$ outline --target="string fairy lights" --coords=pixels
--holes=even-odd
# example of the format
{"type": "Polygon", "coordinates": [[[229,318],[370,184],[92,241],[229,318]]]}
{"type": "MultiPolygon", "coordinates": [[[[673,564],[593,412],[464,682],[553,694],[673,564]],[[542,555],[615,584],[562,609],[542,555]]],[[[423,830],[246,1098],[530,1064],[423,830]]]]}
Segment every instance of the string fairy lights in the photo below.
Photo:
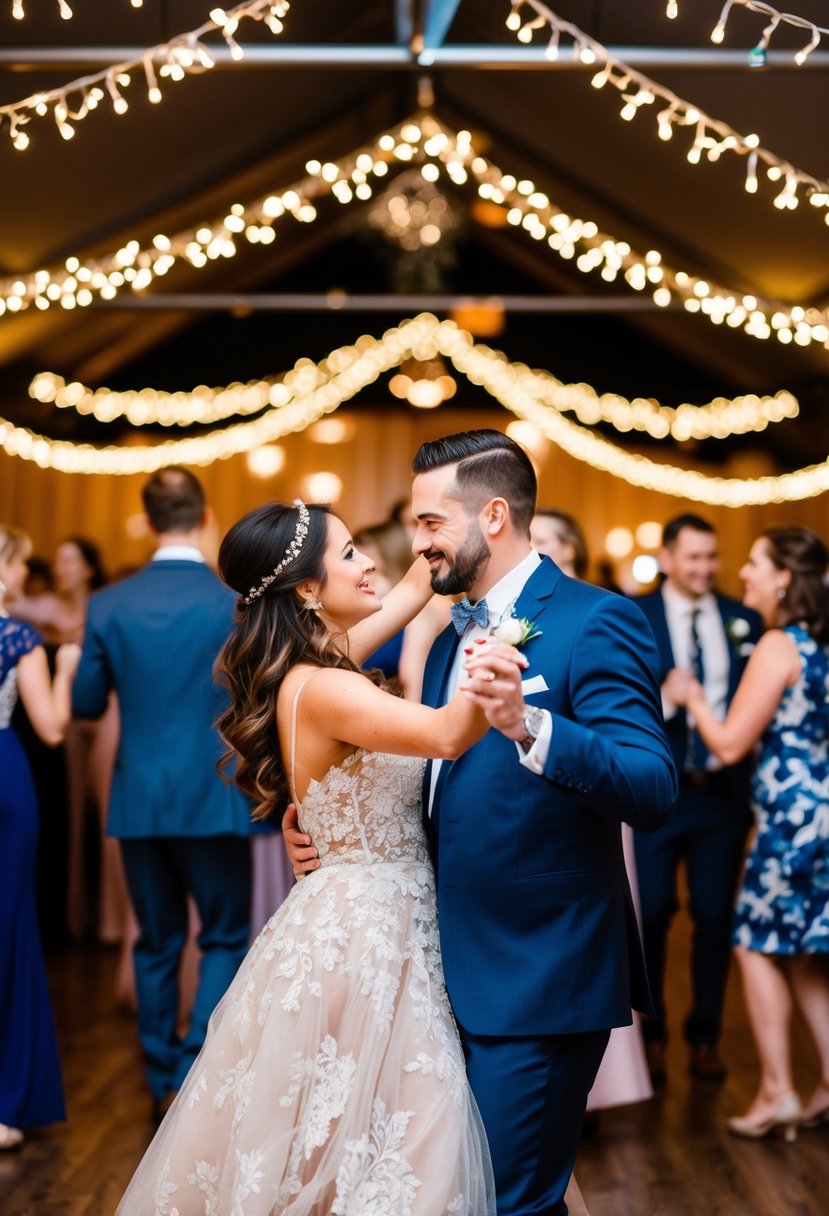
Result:
{"type": "Polygon", "coordinates": [[[317,366],[300,359],[294,370],[305,368],[314,387],[299,389],[285,406],[271,406],[265,416],[196,438],[165,442],[153,446],[103,447],[52,440],[0,419],[0,446],[10,455],[33,461],[41,467],[79,474],[118,474],[148,473],[168,463],[205,464],[263,446],[288,433],[306,429],[389,370],[409,359],[427,361],[442,356],[473,383],[481,386],[516,417],[535,426],[547,438],[576,459],[643,488],[704,503],[731,507],[800,500],[829,490],[829,459],[792,473],[758,478],[721,478],[656,462],[624,450],[564,417],[558,409],[530,391],[535,384],[524,365],[510,363],[503,354],[478,343],[452,321],[439,321],[431,314],[423,314],[387,331],[381,339],[363,335],[353,346],[340,348],[317,366]]]}
{"type": "Polygon", "coordinates": [[[794,54],[794,61],[801,67],[811,53],[819,46],[822,36],[829,36],[829,29],[796,14],[783,12],[760,0],[727,0],[711,35],[711,41],[717,44],[724,42],[728,18],[733,7],[737,6],[767,18],[768,23],[763,30],[759,41],[752,54],[755,58],[752,63],[765,63],[765,55],[772,37],[781,24],[787,25],[807,32],[808,42],[794,54]]]}
{"type": "MultiPolygon", "coordinates": [[[[12,7],[12,15],[15,20],[22,20],[25,18],[25,12],[23,0],[13,0],[12,7]]],[[[57,0],[60,17],[65,20],[70,20],[73,16],[73,12],[66,0],[57,0]]],[[[143,0],[130,0],[131,6],[137,9],[143,7],[143,0]]]]}
{"type": "MultiPolygon", "coordinates": [[[[686,155],[689,163],[698,165],[704,157],[711,163],[728,153],[746,157],[745,191],[750,194],[758,194],[758,165],[762,163],[767,179],[775,185],[774,206],[783,211],[796,209],[803,196],[815,207],[824,209],[824,220],[829,225],[829,182],[815,178],[762,146],[758,134],[742,135],[727,124],[710,116],[666,87],[645,76],[612,55],[608,49],[571,23],[562,19],[540,0],[510,0],[511,6],[506,23],[521,42],[530,43],[536,31],[547,25],[551,32],[546,53],[551,62],[559,58],[561,35],[572,40],[575,55],[585,64],[598,64],[598,69],[591,79],[594,88],[613,87],[622,95],[621,118],[633,121],[641,111],[658,104],[656,111],[657,133],[662,141],[672,140],[675,128],[688,127],[694,134],[686,155]],[[536,15],[526,20],[521,11],[526,7],[536,15]]],[[[711,38],[720,42],[724,25],[722,16],[711,38]]],[[[756,4],[756,0],[729,0],[733,3],[756,4]]],[[[730,2],[723,11],[727,15],[730,2]]]]}
{"type": "Polygon", "coordinates": [[[275,35],[282,33],[284,18],[290,6],[290,0],[246,0],[228,11],[218,7],[212,8],[208,20],[197,28],[146,50],[139,57],[118,63],[54,89],[29,96],[19,101],[0,106],[0,128],[7,127],[13,148],[24,152],[30,145],[30,136],[25,128],[36,118],[44,118],[51,113],[61,136],[67,141],[74,137],[77,124],[108,98],[115,115],[124,115],[130,106],[123,91],[129,87],[135,73],[143,73],[148,99],[152,104],[160,104],[163,96],[159,81],[177,82],[189,75],[205,72],[215,65],[203,37],[218,30],[226,42],[232,58],[239,60],[245,54],[234,36],[241,21],[248,19],[262,23],[275,35]]]}
{"type": "Polygon", "coordinates": [[[317,220],[316,201],[331,194],[341,205],[372,199],[379,180],[383,182],[392,170],[418,165],[432,183],[444,178],[457,187],[473,185],[481,199],[502,209],[508,222],[529,240],[540,242],[584,274],[598,274],[607,284],[620,279],[632,291],[648,292],[659,308],[678,300],[688,312],[698,314],[713,324],[741,330],[753,338],[807,347],[815,342],[829,347],[829,308],[787,304],[741,292],[668,265],[659,250],[635,251],[628,242],[602,232],[594,222],[568,215],[529,179],[515,177],[481,154],[468,130],[453,131],[430,113],[421,113],[405,121],[338,161],[308,161],[305,178],[246,204],[233,203],[224,215],[171,235],[160,233],[144,244],[133,238],[118,250],[85,260],[73,255],[61,267],[40,270],[18,278],[0,280],[0,313],[18,313],[31,306],[45,310],[57,305],[66,309],[89,306],[95,299],[112,300],[123,290],[141,293],[180,262],[200,269],[216,259],[235,257],[242,241],[266,245],[275,240],[277,227],[289,219],[305,224],[317,220]]]}
{"type": "MultiPolygon", "coordinates": [[[[133,425],[190,426],[254,414],[271,406],[284,407],[298,394],[305,394],[323,385],[333,370],[343,371],[359,353],[353,346],[339,348],[316,364],[303,357],[283,377],[211,388],[201,385],[189,392],[169,392],[150,388],[117,392],[105,387],[94,390],[48,371],[37,373],[29,387],[29,396],[42,403],[73,410],[107,424],[123,417],[133,425]]],[[[772,396],[743,395],[733,399],[717,398],[707,404],[667,407],[652,399],[637,398],[631,401],[618,394],[598,394],[589,384],[565,384],[546,371],[532,370],[522,363],[507,363],[513,381],[538,400],[560,412],[573,412],[584,426],[607,422],[620,432],[641,431],[656,439],[672,438],[678,441],[716,439],[763,430],[770,424],[797,417],[800,406],[793,395],[783,390],[772,396]]],[[[405,361],[390,385],[393,395],[409,398],[412,380],[405,361]],[[395,387],[395,379],[410,382],[395,387]]],[[[419,359],[414,368],[421,379],[440,381],[446,368],[419,359]]],[[[426,405],[436,406],[456,391],[453,381],[428,398],[426,405]]]]}

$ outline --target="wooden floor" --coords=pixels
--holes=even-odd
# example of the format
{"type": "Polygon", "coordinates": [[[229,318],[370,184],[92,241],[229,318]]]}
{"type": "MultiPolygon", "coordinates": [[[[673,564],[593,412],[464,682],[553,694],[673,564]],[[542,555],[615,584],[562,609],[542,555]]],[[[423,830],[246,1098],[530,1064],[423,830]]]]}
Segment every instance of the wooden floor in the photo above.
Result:
{"type": "MultiPolygon", "coordinates": [[[[746,1108],[756,1080],[756,1064],[735,981],[731,982],[722,1050],[732,1070],[726,1084],[718,1086],[689,1079],[683,1045],[675,1040],[670,1046],[668,1084],[654,1101],[600,1113],[598,1136],[584,1142],[576,1172],[591,1216],[826,1216],[829,1211],[829,1128],[802,1133],[796,1143],[738,1141],[724,1130],[725,1118],[746,1108]]],[[[19,1152],[0,1154],[0,1213],[4,1216],[111,1216],[153,1130],[132,1017],[117,1008],[113,995],[116,953],[88,946],[58,953],[49,958],[49,973],[62,1050],[69,1114],[66,1125],[33,1133],[19,1152]]],[[[680,916],[672,938],[671,1011],[674,1022],[680,1023],[687,991],[687,923],[680,916]]],[[[796,1053],[797,1080],[804,1096],[815,1081],[816,1064],[800,1033],[796,1053]]]]}

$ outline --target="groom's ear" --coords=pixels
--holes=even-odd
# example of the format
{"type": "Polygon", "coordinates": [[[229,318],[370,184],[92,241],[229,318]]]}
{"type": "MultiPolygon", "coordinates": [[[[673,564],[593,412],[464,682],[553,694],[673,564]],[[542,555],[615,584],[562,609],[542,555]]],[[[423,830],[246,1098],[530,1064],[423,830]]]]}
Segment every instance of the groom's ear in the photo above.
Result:
{"type": "Polygon", "coordinates": [[[491,500],[485,507],[482,513],[483,517],[483,526],[487,535],[492,536],[500,534],[508,524],[510,519],[510,512],[508,502],[503,498],[498,497],[491,500]]]}

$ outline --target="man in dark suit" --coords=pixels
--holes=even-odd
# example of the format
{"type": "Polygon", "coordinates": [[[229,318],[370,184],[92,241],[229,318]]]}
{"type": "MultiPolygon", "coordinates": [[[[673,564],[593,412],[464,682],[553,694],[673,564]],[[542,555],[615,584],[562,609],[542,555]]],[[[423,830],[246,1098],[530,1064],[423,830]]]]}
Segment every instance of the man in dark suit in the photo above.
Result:
{"type": "Polygon", "coordinates": [[[628,600],[568,577],[530,547],[529,527],[535,508],[536,479],[526,453],[503,434],[484,429],[425,443],[415,457],[412,507],[418,526],[413,548],[430,562],[434,590],[446,594],[467,593],[428,656],[422,699],[433,707],[445,703],[460,681],[465,653],[491,635],[522,645],[529,666],[522,676],[514,664],[496,664],[475,683],[478,700],[494,729],[455,762],[431,762],[423,795],[437,876],[440,934],[446,981],[466,1055],[469,1079],[483,1118],[493,1158],[499,1216],[565,1216],[564,1194],[575,1158],[586,1101],[612,1027],[631,1023],[631,1008],[650,1009],[644,963],[622,855],[621,821],[646,831],[662,828],[676,798],[676,776],[661,717],[653,636],[638,608],[628,600]]]}
{"type": "Polygon", "coordinates": [[[693,1074],[702,1079],[720,1081],[727,1074],[717,1050],[731,949],[731,927],[735,890],[750,820],[748,806],[748,770],[745,762],[724,769],[706,749],[685,712],[672,701],[673,682],[688,669],[704,684],[708,701],[723,718],[733,696],[749,652],[761,631],[759,615],[714,590],[719,564],[717,537],[710,523],[696,515],[683,514],[665,525],[660,561],[665,578],[659,590],[636,600],[652,626],[659,652],[659,676],[668,737],[680,779],[680,797],[672,820],[653,834],[634,834],[646,961],[656,1005],[656,1016],[643,1024],[649,1068],[656,1084],[664,1080],[667,1027],[664,990],[665,954],[670,921],[677,906],[676,881],[679,864],[684,862],[694,931],[692,942],[692,1005],[683,1025],[693,1074]]]}
{"type": "Polygon", "coordinates": [[[220,780],[215,767],[223,748],[213,724],[224,698],[212,679],[212,664],[231,627],[235,598],[206,564],[199,545],[209,516],[200,482],[185,468],[167,467],[152,475],[141,491],[146,513],[158,545],[153,560],[136,574],[91,596],[82,656],[73,690],[74,713],[91,719],[102,714],[111,688],[118,694],[121,732],[109,808],[108,832],[120,839],[129,892],[141,932],[135,947],[138,1028],[156,1115],[162,1114],[202,1045],[208,1019],[245,954],[249,927],[250,887],[249,804],[236,788],[220,780]],[[178,1036],[179,965],[188,925],[187,894],[193,895],[201,923],[198,944],[202,953],[198,985],[185,1038],[178,1036]]]}

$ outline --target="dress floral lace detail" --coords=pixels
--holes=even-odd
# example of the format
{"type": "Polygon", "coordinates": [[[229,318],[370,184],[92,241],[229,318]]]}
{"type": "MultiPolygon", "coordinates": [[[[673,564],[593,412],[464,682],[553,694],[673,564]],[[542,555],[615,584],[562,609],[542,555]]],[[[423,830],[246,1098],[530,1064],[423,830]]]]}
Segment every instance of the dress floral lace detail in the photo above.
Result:
{"type": "Polygon", "coordinates": [[[211,1022],[204,1047],[119,1207],[119,1216],[146,1216],[146,1195],[155,1196],[155,1216],[465,1216],[495,1216],[491,1174],[480,1122],[466,1080],[463,1056],[448,1003],[440,960],[434,882],[421,822],[422,760],[358,751],[311,786],[301,806],[301,823],[314,837],[322,867],[298,883],[258,937],[211,1022]]]}

